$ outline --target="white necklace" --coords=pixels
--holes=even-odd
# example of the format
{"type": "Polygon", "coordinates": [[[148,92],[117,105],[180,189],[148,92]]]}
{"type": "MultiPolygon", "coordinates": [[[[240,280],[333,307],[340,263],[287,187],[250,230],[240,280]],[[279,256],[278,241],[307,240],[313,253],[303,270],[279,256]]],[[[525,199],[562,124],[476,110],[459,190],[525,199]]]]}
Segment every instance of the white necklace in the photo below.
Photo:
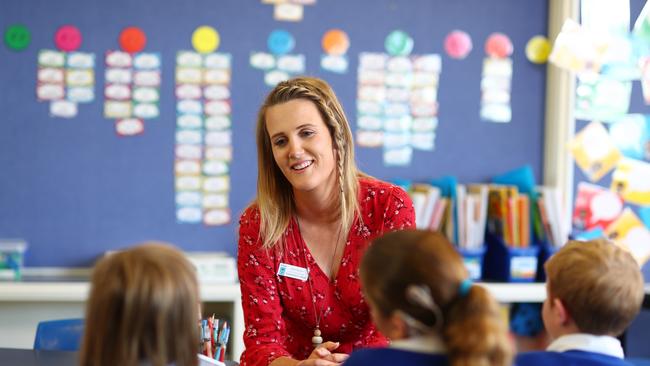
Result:
{"type": "MultiPolygon", "coordinates": [[[[315,348],[323,343],[323,339],[321,335],[320,326],[320,322],[322,318],[324,309],[324,305],[322,302],[320,307],[320,311],[317,312],[316,307],[316,301],[313,290],[311,275],[308,275],[308,283],[310,291],[310,295],[312,299],[312,303],[315,316],[315,325],[314,334],[311,340],[314,347],[315,348]]],[[[336,242],[330,265],[329,274],[333,277],[333,268],[336,257],[337,252],[341,234],[341,226],[339,226],[336,242]]],[[[306,253],[307,245],[302,236],[299,220],[296,215],[296,221],[298,228],[299,234],[304,246],[303,251],[304,260],[306,265],[308,266],[307,258],[306,253]]]]}

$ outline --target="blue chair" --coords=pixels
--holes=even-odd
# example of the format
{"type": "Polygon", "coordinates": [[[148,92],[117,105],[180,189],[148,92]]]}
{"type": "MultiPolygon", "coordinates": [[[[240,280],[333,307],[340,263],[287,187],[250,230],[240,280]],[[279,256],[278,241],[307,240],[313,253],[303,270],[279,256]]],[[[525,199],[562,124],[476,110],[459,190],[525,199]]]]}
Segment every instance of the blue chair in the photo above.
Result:
{"type": "Polygon", "coordinates": [[[63,319],[61,320],[43,321],[39,322],[36,332],[33,349],[37,350],[79,351],[80,343],[84,328],[84,319],[63,319]]]}

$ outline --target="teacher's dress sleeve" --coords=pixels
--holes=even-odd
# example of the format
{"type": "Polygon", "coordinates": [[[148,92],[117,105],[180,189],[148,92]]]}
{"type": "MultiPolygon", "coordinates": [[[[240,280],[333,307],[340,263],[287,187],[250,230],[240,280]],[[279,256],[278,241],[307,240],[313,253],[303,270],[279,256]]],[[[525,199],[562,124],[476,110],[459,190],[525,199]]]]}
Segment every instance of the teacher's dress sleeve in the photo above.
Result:
{"type": "Polygon", "coordinates": [[[388,232],[415,228],[415,213],[412,201],[407,193],[401,188],[397,186],[393,186],[385,207],[382,232],[388,232]]]}
{"type": "Polygon", "coordinates": [[[291,356],[285,346],[287,336],[285,324],[282,315],[283,311],[278,292],[274,264],[271,251],[263,249],[259,235],[259,211],[255,208],[248,208],[240,218],[238,250],[238,271],[242,297],[242,301],[245,324],[244,339],[245,349],[240,360],[241,366],[266,366],[275,359],[282,356],[291,356]]]}

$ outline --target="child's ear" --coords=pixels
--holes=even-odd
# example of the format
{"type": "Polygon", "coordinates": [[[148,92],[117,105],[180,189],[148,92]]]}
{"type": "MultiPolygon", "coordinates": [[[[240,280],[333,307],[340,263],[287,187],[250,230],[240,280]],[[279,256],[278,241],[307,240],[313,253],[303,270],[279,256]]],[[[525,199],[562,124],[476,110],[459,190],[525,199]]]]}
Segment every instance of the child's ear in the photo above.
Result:
{"type": "Polygon", "coordinates": [[[552,310],[555,314],[556,318],[560,324],[564,326],[569,325],[573,322],[571,316],[566,307],[563,303],[561,299],[555,297],[552,301],[553,305],[552,310]]]}

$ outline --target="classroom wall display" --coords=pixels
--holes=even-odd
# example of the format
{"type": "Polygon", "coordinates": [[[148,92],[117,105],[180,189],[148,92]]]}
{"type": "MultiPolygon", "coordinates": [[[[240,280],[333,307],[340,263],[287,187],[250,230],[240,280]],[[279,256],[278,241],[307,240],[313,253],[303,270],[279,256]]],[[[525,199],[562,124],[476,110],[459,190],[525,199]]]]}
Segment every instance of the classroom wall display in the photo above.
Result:
{"type": "Polygon", "coordinates": [[[161,76],[161,57],[159,53],[141,52],[146,47],[146,35],[139,27],[127,27],[119,35],[120,50],[111,50],[105,53],[105,88],[104,117],[108,119],[115,119],[115,131],[120,136],[131,136],[143,133],[145,128],[143,120],[157,118],[160,113],[159,109],[161,76]]]}
{"type": "MultiPolygon", "coordinates": [[[[385,180],[401,178],[422,182],[452,174],[462,183],[486,182],[495,174],[530,163],[536,177],[542,177],[545,66],[528,62],[523,48],[532,36],[547,34],[548,0],[457,1],[437,0],[321,0],[304,7],[303,22],[276,21],[273,17],[273,6],[257,1],[225,0],[190,0],[170,2],[114,0],[109,2],[62,0],[53,2],[12,1],[4,3],[0,18],[0,29],[22,23],[31,33],[31,43],[19,53],[0,46],[0,172],[0,238],[24,238],[29,246],[25,259],[26,266],[89,266],[105,252],[150,239],[169,241],[188,251],[222,251],[236,256],[238,217],[255,197],[257,169],[254,131],[258,109],[269,90],[279,80],[299,73],[325,78],[337,94],[356,135],[359,109],[357,103],[361,54],[386,53],[386,36],[400,29],[412,39],[411,53],[397,58],[408,59],[414,71],[418,57],[438,55],[441,64],[436,94],[438,124],[433,141],[426,138],[417,142],[435,149],[413,148],[408,165],[385,165],[384,149],[355,145],[355,156],[362,171],[385,180]],[[51,118],[49,109],[34,96],[38,78],[38,54],[43,49],[95,55],[93,92],[98,98],[80,105],[74,118],[51,118]],[[508,36],[512,42],[511,123],[483,123],[480,118],[482,65],[485,53],[476,46],[497,31],[508,36]],[[150,86],[145,103],[157,107],[155,115],[123,117],[134,122],[123,130],[130,135],[117,135],[115,121],[122,117],[104,118],[106,88],[129,73],[107,76],[109,69],[129,69],[133,79],[140,55],[146,55],[147,75],[160,82],[150,86]],[[188,117],[190,110],[179,111],[180,104],[197,96],[196,89],[177,77],[176,70],[199,55],[202,63],[200,70],[218,86],[209,90],[204,78],[201,85],[202,118],[188,117]],[[334,28],[346,33],[348,72],[339,73],[321,68],[324,35],[334,28]],[[177,189],[178,176],[198,170],[201,177],[222,177],[219,195],[205,201],[203,186],[198,189],[177,189]],[[446,35],[459,28],[475,41],[475,49],[463,59],[448,57],[444,47],[446,35]],[[52,37],[62,25],[73,24],[84,38],[76,51],[61,51],[53,46],[52,37]],[[250,58],[260,51],[273,57],[265,70],[252,68],[250,58]],[[131,59],[131,66],[108,66],[108,52],[119,52],[131,59]],[[207,219],[204,205],[230,210],[230,219],[207,219]],[[201,216],[194,214],[190,223],[178,218],[181,207],[197,207],[200,199],[201,216]],[[194,42],[195,31],[205,25],[218,34],[207,35],[208,44],[194,42]],[[266,70],[285,71],[284,77],[264,81],[266,70]],[[269,43],[269,34],[280,29],[291,35],[269,43]],[[187,152],[182,142],[195,142],[200,134],[201,142],[187,152]],[[205,114],[210,100],[216,100],[214,115],[205,114]],[[137,28],[132,37],[120,37],[127,28],[137,28]],[[186,164],[183,156],[199,162],[186,164]],[[218,48],[207,47],[218,39],[218,48]],[[185,61],[184,52],[193,54],[185,61]]],[[[129,85],[131,106],[136,106],[134,78],[129,85]]]]}
{"type": "Polygon", "coordinates": [[[231,55],[227,53],[219,53],[215,52],[220,42],[219,34],[212,26],[201,26],[193,32],[192,43],[196,51],[178,51],[176,59],[176,85],[177,111],[175,141],[175,160],[174,164],[176,215],[178,223],[204,224],[208,226],[224,225],[230,223],[231,217],[229,206],[230,176],[229,171],[232,160],[231,100],[230,82],[231,78],[231,55]]]}
{"type": "Polygon", "coordinates": [[[412,37],[402,30],[394,30],[386,37],[385,46],[387,53],[360,53],[358,72],[357,127],[356,138],[359,146],[370,147],[383,147],[384,164],[388,166],[407,166],[412,162],[413,149],[429,151],[434,150],[435,131],[438,124],[438,105],[437,101],[438,87],[441,69],[441,59],[439,54],[410,55],[414,45],[412,37]]]}
{"type": "Polygon", "coordinates": [[[346,53],[350,45],[349,37],[345,32],[339,29],[330,29],[323,35],[322,44],[323,50],[325,54],[321,56],[321,69],[336,73],[343,74],[347,72],[348,68],[348,61],[346,53]]]}
{"type": "Polygon", "coordinates": [[[49,102],[49,109],[51,117],[70,118],[77,116],[79,103],[91,103],[94,99],[94,88],[95,80],[94,73],[95,57],[93,53],[75,52],[81,46],[82,40],[81,33],[77,27],[70,25],[64,25],[57,30],[54,37],[54,42],[58,50],[43,49],[38,52],[38,63],[36,93],[37,99],[42,102],[49,102]]]}
{"type": "Polygon", "coordinates": [[[273,5],[273,16],[276,21],[288,21],[295,22],[302,21],[304,16],[304,5],[314,5],[317,0],[262,0],[262,4],[269,4],[273,5]]]}
{"type": "Polygon", "coordinates": [[[650,280],[650,265],[646,263],[650,257],[650,223],[647,214],[650,203],[650,124],[650,116],[643,89],[646,61],[650,55],[646,37],[649,7],[645,1],[639,0],[608,2],[586,0],[581,3],[581,23],[567,21],[554,43],[549,61],[577,75],[575,116],[577,120],[574,140],[568,145],[575,158],[574,181],[575,185],[574,234],[578,238],[585,234],[595,237],[605,236],[631,251],[643,268],[646,281],[650,280]]]}
{"type": "Polygon", "coordinates": [[[21,51],[27,48],[31,41],[31,34],[28,28],[23,25],[19,24],[15,24],[10,26],[5,30],[4,37],[4,42],[6,46],[10,49],[14,51],[21,51]]]}
{"type": "Polygon", "coordinates": [[[272,87],[276,85],[280,82],[288,79],[291,77],[304,73],[305,69],[305,56],[302,54],[289,54],[295,48],[295,37],[289,32],[282,29],[276,29],[270,33],[267,41],[267,45],[270,53],[264,52],[253,52],[250,56],[250,64],[254,69],[264,70],[264,83],[268,86],[272,87]]]}
{"type": "Polygon", "coordinates": [[[485,42],[485,51],[488,57],[484,58],[483,69],[483,74],[481,82],[481,109],[480,114],[482,119],[492,122],[506,123],[511,121],[512,117],[512,111],[510,105],[511,95],[510,90],[513,71],[513,64],[510,56],[513,52],[513,46],[511,41],[507,35],[500,33],[492,33],[485,42]]]}

